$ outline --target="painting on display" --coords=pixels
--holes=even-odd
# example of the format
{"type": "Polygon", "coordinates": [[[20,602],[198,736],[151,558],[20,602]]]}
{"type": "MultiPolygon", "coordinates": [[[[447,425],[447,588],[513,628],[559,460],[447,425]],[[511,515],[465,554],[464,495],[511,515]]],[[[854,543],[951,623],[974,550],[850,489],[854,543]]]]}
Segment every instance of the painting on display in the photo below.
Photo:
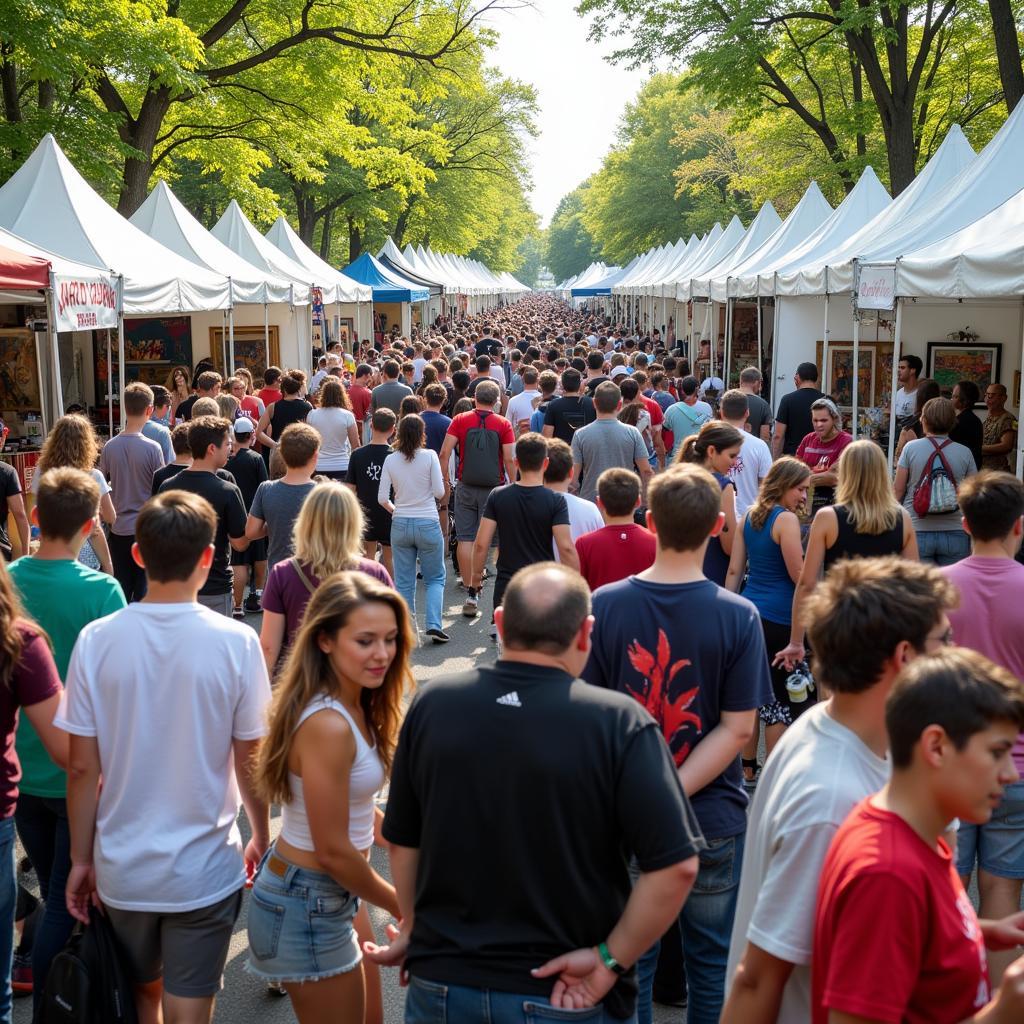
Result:
{"type": "MultiPolygon", "coordinates": [[[[999,382],[1002,343],[960,345],[943,342],[929,342],[927,354],[927,376],[937,381],[945,396],[950,398],[954,386],[961,380],[970,380],[976,383],[982,397],[990,384],[999,382]]],[[[982,400],[974,407],[979,408],[985,407],[982,400]]]]}
{"type": "MultiPolygon", "coordinates": [[[[242,327],[237,325],[234,329],[234,367],[246,367],[253,376],[254,381],[261,381],[268,365],[266,355],[266,340],[263,326],[242,327]]],[[[216,372],[226,375],[224,360],[224,331],[222,327],[210,327],[211,356],[216,372]]],[[[269,325],[270,365],[280,365],[279,329],[276,325],[269,325]]]]}
{"type": "MultiPolygon", "coordinates": [[[[150,385],[156,384],[165,385],[174,366],[184,366],[191,377],[192,369],[192,347],[191,318],[187,316],[124,319],[125,341],[126,383],[138,381],[150,385]]],[[[106,339],[94,345],[94,365],[97,396],[106,396],[107,382],[106,339]]],[[[121,386],[118,364],[117,339],[116,331],[111,331],[114,395],[120,394],[121,386]]]]}
{"type": "Polygon", "coordinates": [[[16,412],[41,412],[39,373],[36,356],[36,342],[34,334],[26,329],[19,328],[0,330],[0,410],[16,412]]]}
{"type": "MultiPolygon", "coordinates": [[[[891,342],[864,341],[859,343],[858,396],[858,406],[866,408],[887,407],[890,402],[891,390],[893,346],[891,342]]],[[[819,371],[819,379],[825,382],[824,389],[841,409],[848,412],[852,411],[854,370],[852,341],[833,342],[829,343],[827,373],[822,374],[822,341],[817,341],[816,364],[819,371]]]]}

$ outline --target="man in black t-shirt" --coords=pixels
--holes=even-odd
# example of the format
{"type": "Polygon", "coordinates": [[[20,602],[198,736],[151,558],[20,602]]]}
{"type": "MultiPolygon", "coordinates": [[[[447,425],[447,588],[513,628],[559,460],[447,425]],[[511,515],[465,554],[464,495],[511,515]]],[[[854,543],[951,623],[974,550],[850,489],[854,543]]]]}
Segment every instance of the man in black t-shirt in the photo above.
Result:
{"type": "MultiPolygon", "coordinates": [[[[246,551],[232,551],[234,618],[244,618],[244,611],[259,612],[261,608],[260,597],[267,576],[267,539],[251,540],[246,551]],[[242,601],[247,584],[250,584],[250,593],[243,610],[242,601]]],[[[241,416],[234,421],[233,427],[235,450],[226,463],[225,470],[231,473],[242,494],[244,505],[248,513],[259,485],[268,479],[266,461],[251,448],[255,437],[255,425],[249,417],[241,416]]]]}
{"type": "Polygon", "coordinates": [[[392,516],[378,503],[378,494],[383,462],[392,451],[389,440],[394,433],[397,417],[390,408],[383,406],[373,412],[371,418],[371,438],[369,443],[354,450],[351,455],[347,473],[346,483],[353,489],[362,507],[365,519],[364,556],[375,561],[378,543],[381,549],[381,562],[389,573],[393,575],[393,567],[391,549],[391,534],[392,516]]]}
{"type": "MultiPolygon", "coordinates": [[[[551,560],[552,542],[556,545],[562,563],[578,571],[579,563],[572,537],[567,503],[564,495],[544,487],[543,475],[547,464],[547,440],[539,434],[529,432],[520,436],[515,445],[515,464],[519,472],[519,481],[493,489],[487,498],[474,542],[472,586],[478,593],[483,581],[482,572],[495,532],[500,538],[494,594],[494,609],[501,605],[505,589],[515,572],[527,566],[551,560]]],[[[497,636],[493,623],[490,636],[497,636]]]]}
{"type": "Polygon", "coordinates": [[[368,958],[383,965],[403,965],[410,975],[406,1013],[456,1021],[482,1021],[481,1005],[517,1002],[521,1020],[523,1001],[565,1009],[602,1005],[601,1022],[631,1017],[637,989],[632,965],[674,920],[691,887],[703,841],[655,720],[629,696],[585,685],[578,678],[590,648],[590,597],[579,574],[550,562],[521,570],[510,584],[498,616],[505,654],[495,665],[433,681],[412,700],[399,737],[384,825],[404,925],[388,947],[368,947],[368,958]],[[627,861],[631,853],[640,867],[640,879],[631,887],[627,861]]]}
{"type": "Polygon", "coordinates": [[[592,397],[580,395],[582,381],[580,372],[575,369],[566,369],[561,376],[563,396],[552,401],[546,406],[544,420],[543,435],[548,438],[554,437],[571,445],[573,434],[580,428],[593,421],[596,417],[592,397]]]}
{"type": "Polygon", "coordinates": [[[798,365],[794,378],[795,390],[783,396],[778,408],[772,445],[773,458],[777,458],[783,454],[794,456],[803,438],[812,431],[811,407],[816,400],[825,396],[817,387],[818,371],[815,363],[805,362],[798,365]]]}
{"type": "Polygon", "coordinates": [[[482,337],[476,343],[474,347],[476,356],[485,355],[492,357],[495,353],[501,349],[501,343],[496,338],[492,337],[492,330],[488,327],[484,327],[482,337]]]}
{"type": "Polygon", "coordinates": [[[222,380],[220,374],[208,369],[196,374],[195,387],[196,393],[191,395],[184,401],[179,404],[175,413],[176,419],[180,421],[186,421],[190,419],[194,405],[199,399],[205,397],[216,398],[220,391],[222,380]]]}
{"type": "Polygon", "coordinates": [[[587,394],[592,396],[600,384],[610,379],[603,371],[605,360],[604,354],[598,351],[591,351],[587,357],[587,378],[584,385],[587,394]]]}
{"type": "Polygon", "coordinates": [[[244,552],[250,543],[245,536],[246,510],[240,489],[235,483],[218,475],[228,460],[228,440],[231,424],[228,420],[213,416],[201,416],[190,420],[188,437],[193,459],[192,464],[161,485],[159,493],[175,490],[182,490],[202,496],[211,504],[217,516],[217,528],[214,541],[214,558],[206,581],[200,591],[198,599],[200,603],[228,617],[232,616],[233,602],[232,595],[233,577],[229,554],[231,549],[244,552]]]}

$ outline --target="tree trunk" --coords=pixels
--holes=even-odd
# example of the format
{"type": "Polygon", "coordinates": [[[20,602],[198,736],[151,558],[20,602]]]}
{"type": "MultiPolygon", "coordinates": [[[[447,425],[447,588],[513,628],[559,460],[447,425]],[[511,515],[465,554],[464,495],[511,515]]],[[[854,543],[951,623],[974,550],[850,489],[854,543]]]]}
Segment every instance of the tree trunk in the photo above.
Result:
{"type": "Polygon", "coordinates": [[[400,250],[403,246],[405,235],[408,225],[409,215],[411,208],[411,203],[399,216],[394,228],[392,235],[393,241],[400,250]]]}
{"type": "Polygon", "coordinates": [[[324,215],[320,246],[320,258],[330,263],[330,255],[332,239],[334,211],[330,210],[324,215]]]}
{"type": "Polygon", "coordinates": [[[56,100],[56,88],[53,82],[48,80],[38,82],[38,105],[41,110],[51,110],[56,100]]]}
{"type": "Polygon", "coordinates": [[[143,155],[126,158],[117,211],[127,218],[132,216],[145,200],[148,192],[148,184],[153,171],[156,140],[171,103],[170,90],[165,87],[154,87],[146,94],[137,118],[122,125],[120,132],[122,139],[143,155]]]}
{"type": "Polygon", "coordinates": [[[882,124],[887,146],[891,194],[894,198],[910,185],[916,176],[915,157],[915,119],[913,106],[903,103],[882,111],[882,124]]]}
{"type": "Polygon", "coordinates": [[[298,223],[298,232],[301,239],[307,246],[312,246],[316,223],[315,202],[312,198],[302,195],[299,189],[294,189],[295,194],[298,223]]]}
{"type": "Polygon", "coordinates": [[[5,58],[0,63],[0,87],[3,99],[4,115],[7,121],[11,123],[17,123],[22,121],[22,116],[18,92],[17,71],[16,65],[5,58]]]}
{"type": "Polygon", "coordinates": [[[356,225],[352,216],[348,216],[349,240],[349,261],[350,263],[359,257],[362,251],[361,229],[356,225]]]}
{"type": "Polygon", "coordinates": [[[1017,32],[1010,0],[989,0],[993,31],[1001,82],[1008,112],[1012,112],[1017,104],[1024,96],[1024,70],[1017,32]]]}
{"type": "MultiPolygon", "coordinates": [[[[851,56],[850,66],[851,70],[853,99],[859,114],[861,105],[864,99],[862,66],[855,56],[851,56]]],[[[863,158],[867,152],[866,135],[860,130],[856,134],[856,151],[858,156],[863,158]]]]}

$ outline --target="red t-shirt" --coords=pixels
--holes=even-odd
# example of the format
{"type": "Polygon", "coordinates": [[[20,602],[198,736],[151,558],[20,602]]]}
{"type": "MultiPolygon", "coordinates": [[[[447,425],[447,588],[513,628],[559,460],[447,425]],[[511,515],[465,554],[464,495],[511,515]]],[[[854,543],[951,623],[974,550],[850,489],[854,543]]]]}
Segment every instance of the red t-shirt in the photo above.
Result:
{"type": "Polygon", "coordinates": [[[986,954],[977,915],[959,879],[948,846],[940,839],[933,849],[899,816],[872,806],[868,797],[852,811],[833,839],[820,876],[812,962],[813,1024],[826,1024],[831,1010],[894,1024],[957,1024],[981,1009],[990,999],[986,954]]]}
{"type": "Polygon", "coordinates": [[[576,540],[576,547],[580,563],[580,572],[592,591],[605,584],[614,582],[643,571],[653,564],[656,552],[656,537],[645,528],[635,524],[610,525],[583,535],[576,540]]]}
{"type": "Polygon", "coordinates": [[[841,431],[831,440],[823,443],[813,431],[801,440],[797,450],[796,457],[804,462],[814,471],[820,472],[833,471],[843,450],[852,442],[852,435],[845,431],[841,431]]]}
{"type": "Polygon", "coordinates": [[[369,413],[372,399],[370,390],[362,385],[352,383],[349,388],[348,393],[354,415],[358,424],[363,423],[369,413]]]}
{"type": "Polygon", "coordinates": [[[497,431],[500,441],[499,454],[499,473],[504,474],[502,451],[503,445],[515,443],[515,435],[511,424],[506,418],[494,413],[488,413],[485,420],[482,414],[474,410],[455,416],[448,428],[447,434],[457,437],[458,443],[458,456],[457,479],[462,477],[466,438],[469,430],[483,425],[487,429],[497,431]]]}
{"type": "Polygon", "coordinates": [[[12,816],[16,807],[21,769],[14,745],[19,708],[39,703],[61,692],[61,682],[53,656],[45,637],[36,630],[20,624],[18,628],[22,642],[22,650],[8,686],[0,686],[0,733],[3,737],[2,772],[0,779],[0,820],[12,816]]]}

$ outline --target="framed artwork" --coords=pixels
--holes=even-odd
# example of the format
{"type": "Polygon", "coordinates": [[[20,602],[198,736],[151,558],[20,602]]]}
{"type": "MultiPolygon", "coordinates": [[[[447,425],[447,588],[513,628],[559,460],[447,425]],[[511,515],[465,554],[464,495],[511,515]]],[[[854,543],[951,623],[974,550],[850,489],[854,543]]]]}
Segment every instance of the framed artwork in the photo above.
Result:
{"type": "Polygon", "coordinates": [[[36,356],[36,339],[33,333],[23,328],[0,328],[0,409],[13,412],[42,412],[39,373],[36,356]]]}
{"type": "MultiPolygon", "coordinates": [[[[890,404],[893,348],[892,342],[863,341],[859,343],[857,378],[858,382],[858,412],[862,409],[886,407],[890,404]]],[[[824,381],[823,390],[830,395],[840,408],[847,411],[852,410],[854,373],[853,344],[849,341],[830,342],[828,352],[828,366],[825,372],[821,371],[823,341],[817,341],[816,362],[819,372],[819,380],[824,381]]]]}
{"type": "Polygon", "coordinates": [[[355,332],[354,318],[340,317],[334,316],[334,325],[335,337],[331,340],[340,342],[345,350],[349,351],[352,349],[355,332]]]}
{"type": "MultiPolygon", "coordinates": [[[[954,386],[961,380],[971,380],[976,383],[982,396],[990,384],[999,381],[1002,343],[976,344],[964,345],[945,342],[929,342],[927,348],[927,376],[936,380],[945,396],[950,397],[954,386]]],[[[985,403],[980,402],[974,407],[983,408],[985,403]]]]}
{"type": "MultiPolygon", "coordinates": [[[[266,358],[266,342],[263,326],[234,327],[234,367],[246,367],[253,375],[254,381],[261,380],[268,365],[266,358]]],[[[223,327],[210,327],[210,348],[215,370],[222,375],[226,375],[224,360],[225,339],[223,327]]],[[[269,325],[270,365],[278,365],[280,361],[279,327],[275,325],[269,325]]]]}

